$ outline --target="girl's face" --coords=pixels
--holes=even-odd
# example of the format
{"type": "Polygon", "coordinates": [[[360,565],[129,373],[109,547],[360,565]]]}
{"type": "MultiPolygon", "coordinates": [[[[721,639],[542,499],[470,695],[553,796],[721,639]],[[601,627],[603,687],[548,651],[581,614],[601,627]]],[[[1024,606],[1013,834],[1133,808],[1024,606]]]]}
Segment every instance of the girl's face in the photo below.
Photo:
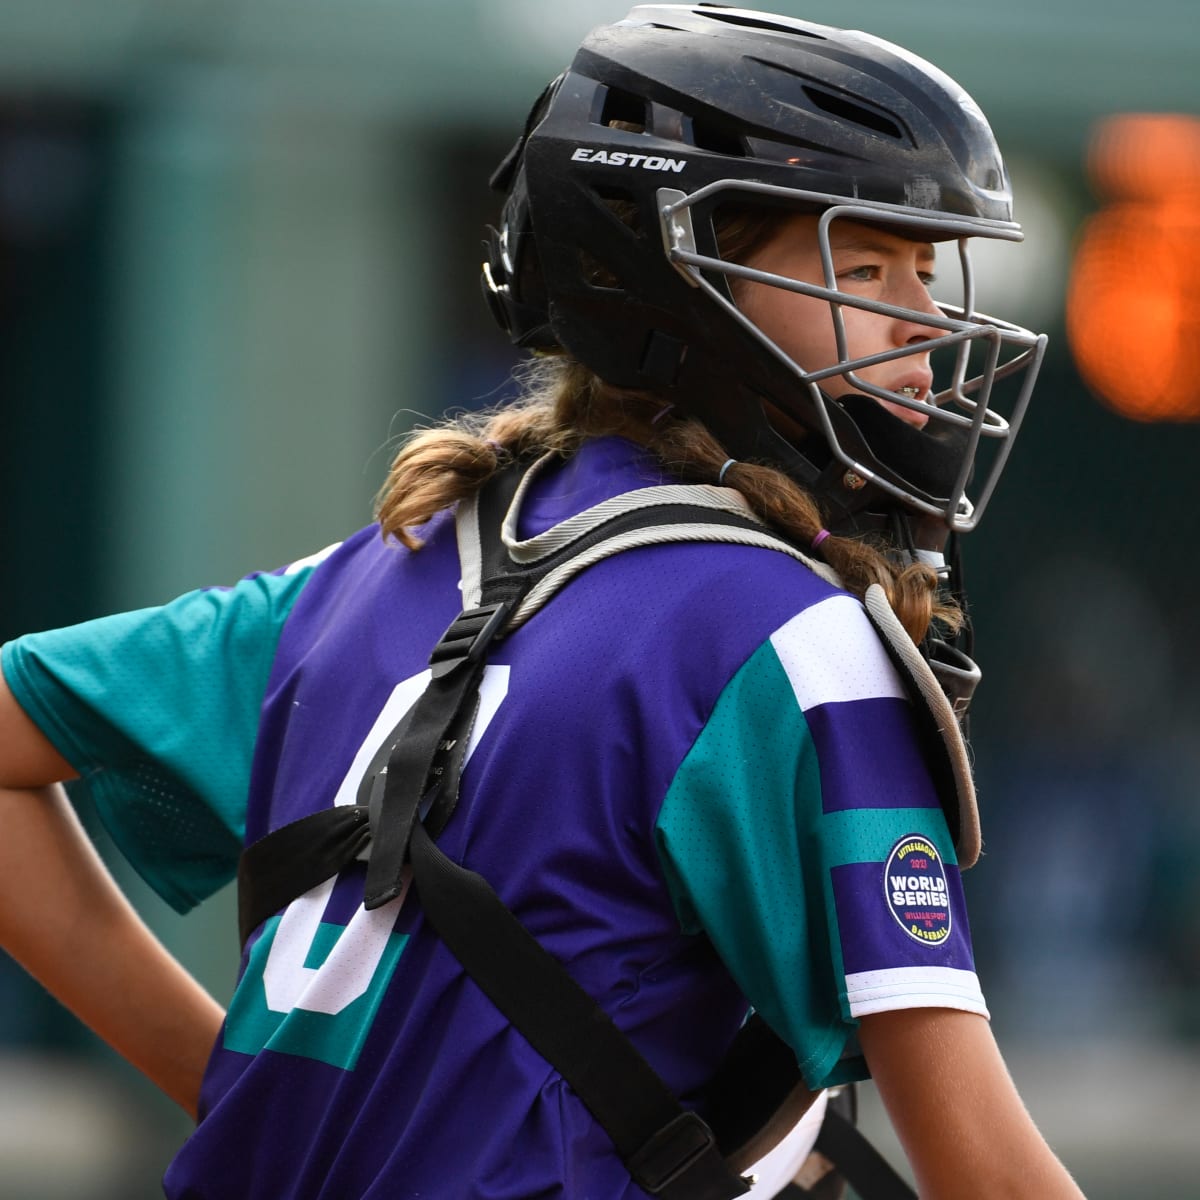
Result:
{"type": "MultiPolygon", "coordinates": [[[[845,221],[832,223],[829,236],[837,288],[851,294],[923,313],[940,314],[927,289],[933,280],[934,252],[932,244],[912,241],[867,224],[845,221]]],[[[746,280],[733,280],[734,293],[741,311],[773,342],[806,371],[822,370],[839,362],[829,301],[746,280]]],[[[744,259],[742,265],[826,287],[818,245],[816,215],[799,215],[788,218],[765,244],[744,259]]],[[[916,322],[842,306],[849,358],[859,358],[918,344],[936,336],[942,331],[916,322]]],[[[865,382],[928,402],[933,379],[928,352],[909,355],[856,371],[865,382]]],[[[904,421],[921,428],[928,422],[928,415],[885,400],[877,401],[904,421]]],[[[821,380],[820,387],[833,398],[856,390],[844,376],[834,375],[821,380]]]]}

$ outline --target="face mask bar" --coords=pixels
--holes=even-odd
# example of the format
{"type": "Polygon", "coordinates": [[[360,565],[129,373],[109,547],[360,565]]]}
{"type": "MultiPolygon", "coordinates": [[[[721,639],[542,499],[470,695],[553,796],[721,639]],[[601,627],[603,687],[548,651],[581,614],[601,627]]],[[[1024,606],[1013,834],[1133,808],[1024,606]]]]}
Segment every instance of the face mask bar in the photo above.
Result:
{"type": "Polygon", "coordinates": [[[976,527],[999,478],[1024,415],[1045,350],[1046,336],[974,311],[974,280],[966,243],[974,235],[1021,241],[1020,227],[1008,222],[940,216],[869,201],[846,202],[845,198],[764,184],[727,180],[711,184],[691,194],[661,188],[657,195],[666,255],[690,284],[704,291],[803,383],[812,397],[828,446],[845,467],[917,510],[941,518],[951,531],[968,532],[976,527]],[[841,444],[819,383],[833,376],[844,377],[859,393],[923,413],[931,420],[962,428],[964,444],[956,482],[945,501],[937,504],[900,478],[890,479],[853,457],[841,444]],[[829,239],[830,225],[839,218],[883,226],[902,235],[907,230],[935,241],[957,240],[963,283],[963,306],[938,303],[939,315],[902,308],[838,291],[829,239]],[[748,193],[789,200],[799,212],[820,210],[818,243],[825,279],[824,287],[697,253],[691,209],[723,192],[748,193]],[[809,372],[787,355],[705,277],[703,271],[714,271],[824,300],[830,305],[839,362],[819,370],[809,372]],[[870,384],[855,373],[880,363],[948,349],[955,355],[949,385],[926,402],[870,384]],[[943,331],[941,335],[918,344],[855,359],[850,358],[841,307],[847,306],[943,331]],[[989,405],[995,383],[1024,374],[1007,419],[989,405]],[[988,471],[973,500],[965,495],[982,439],[994,449],[988,471]],[[980,347],[983,360],[974,376],[970,374],[971,348],[980,347]],[[1003,349],[1016,349],[1011,359],[1000,362],[1003,349]]]}

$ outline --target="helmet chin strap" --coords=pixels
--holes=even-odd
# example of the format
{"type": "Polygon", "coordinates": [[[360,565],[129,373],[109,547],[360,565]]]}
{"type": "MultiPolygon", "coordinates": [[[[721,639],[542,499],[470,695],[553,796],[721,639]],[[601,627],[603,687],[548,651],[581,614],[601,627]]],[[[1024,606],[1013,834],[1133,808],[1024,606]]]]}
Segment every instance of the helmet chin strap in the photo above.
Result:
{"type": "MultiPolygon", "coordinates": [[[[853,456],[864,452],[886,466],[911,489],[940,504],[950,495],[960,470],[968,432],[959,426],[943,425],[936,429],[917,428],[885,409],[876,399],[856,393],[825,400],[842,447],[853,456]]],[[[832,456],[815,489],[831,510],[831,530],[842,535],[873,533],[888,541],[904,564],[919,561],[933,567],[944,580],[949,572],[944,554],[949,532],[942,518],[910,506],[868,481],[856,495],[848,496],[843,485],[844,469],[832,456]]]]}
{"type": "Polygon", "coordinates": [[[889,411],[877,400],[865,395],[854,393],[826,401],[831,408],[838,409],[850,419],[841,436],[861,442],[861,446],[915,490],[932,499],[945,498],[951,494],[958,477],[969,436],[964,427],[940,421],[919,429],[889,411]]]}

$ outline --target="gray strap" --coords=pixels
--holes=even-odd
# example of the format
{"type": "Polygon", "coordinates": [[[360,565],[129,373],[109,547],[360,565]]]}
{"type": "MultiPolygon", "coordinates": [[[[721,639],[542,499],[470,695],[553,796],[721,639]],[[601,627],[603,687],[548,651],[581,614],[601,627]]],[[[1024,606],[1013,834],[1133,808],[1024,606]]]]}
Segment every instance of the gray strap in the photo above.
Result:
{"type": "Polygon", "coordinates": [[[460,583],[462,609],[466,611],[478,607],[481,601],[482,552],[478,513],[478,492],[459,502],[455,515],[457,544],[462,575],[460,583]]]}
{"type": "Polygon", "coordinates": [[[960,868],[965,869],[974,865],[981,851],[981,836],[977,802],[967,747],[951,705],[929,666],[893,611],[881,586],[872,583],[864,598],[866,610],[877,630],[894,652],[894,660],[903,670],[915,691],[914,702],[922,701],[930,713],[946,753],[956,794],[957,810],[957,827],[956,849],[960,868]]]}
{"type": "MultiPolygon", "coordinates": [[[[588,551],[576,556],[553,571],[533,587],[514,612],[509,625],[510,630],[518,627],[532,616],[563,586],[577,574],[597,562],[616,553],[633,548],[682,542],[717,542],[764,548],[784,553],[801,562],[837,587],[841,581],[827,565],[809,557],[765,530],[750,530],[717,524],[689,523],[665,525],[627,532],[599,542],[588,551]]],[[[694,503],[692,496],[683,496],[681,502],[694,503]]],[[[672,493],[687,492],[687,488],[672,488],[672,493]]],[[[697,487],[697,491],[728,490],[697,487]]],[[[629,508],[646,507],[638,503],[629,508]]],[[[680,502],[677,496],[671,503],[680,502]]]]}
{"type": "MultiPolygon", "coordinates": [[[[557,455],[547,455],[537,461],[524,476],[504,520],[501,538],[513,562],[525,566],[543,560],[613,517],[661,506],[682,504],[736,515],[759,521],[740,493],[733,489],[708,485],[669,484],[639,489],[616,496],[582,512],[530,539],[517,538],[520,511],[532,480],[557,455]]],[[[688,541],[724,542],[776,550],[796,559],[838,588],[842,581],[829,565],[807,555],[770,532],[764,525],[757,531],[715,524],[669,524],[628,532],[603,541],[550,573],[534,587],[514,614],[509,629],[515,629],[539,610],[561,587],[581,571],[612,554],[637,547],[688,541]]],[[[463,607],[469,608],[480,604],[482,555],[476,496],[460,501],[456,515],[463,607]]]]}

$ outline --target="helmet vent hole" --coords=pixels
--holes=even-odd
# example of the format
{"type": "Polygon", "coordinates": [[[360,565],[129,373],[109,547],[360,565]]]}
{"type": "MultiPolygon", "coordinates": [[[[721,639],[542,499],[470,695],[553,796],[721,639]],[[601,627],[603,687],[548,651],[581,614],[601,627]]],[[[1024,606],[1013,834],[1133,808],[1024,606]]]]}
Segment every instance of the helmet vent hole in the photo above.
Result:
{"type": "Polygon", "coordinates": [[[693,118],[691,125],[691,142],[699,149],[731,157],[747,157],[746,143],[740,136],[705,121],[697,121],[693,118]]]}
{"type": "Polygon", "coordinates": [[[623,189],[612,187],[599,186],[595,188],[595,193],[615,217],[636,234],[640,235],[642,231],[641,212],[635,195],[623,189]]]}
{"type": "Polygon", "coordinates": [[[831,115],[893,138],[901,140],[904,136],[903,130],[897,123],[882,113],[840,96],[805,84],[803,89],[806,95],[815,106],[831,115]]]}
{"type": "MultiPolygon", "coordinates": [[[[643,224],[639,205],[634,195],[622,189],[613,187],[597,187],[594,194],[615,220],[637,237],[641,236],[643,224]]],[[[576,251],[580,274],[592,288],[628,290],[628,285],[620,276],[608,255],[608,261],[603,261],[588,249],[581,246],[576,251]]]]}
{"type": "Polygon", "coordinates": [[[577,251],[578,266],[581,275],[589,287],[604,290],[625,290],[625,285],[612,268],[601,261],[586,249],[580,247],[577,251]]]}
{"type": "Polygon", "coordinates": [[[703,15],[709,19],[747,28],[759,29],[794,36],[801,36],[816,40],[827,40],[819,34],[804,28],[747,14],[736,14],[732,12],[715,11],[707,5],[700,5],[704,10],[703,15]]]}
{"type": "Polygon", "coordinates": [[[627,132],[642,133],[647,129],[647,109],[645,99],[634,94],[610,87],[606,91],[598,123],[606,127],[622,129],[627,132]]]}

